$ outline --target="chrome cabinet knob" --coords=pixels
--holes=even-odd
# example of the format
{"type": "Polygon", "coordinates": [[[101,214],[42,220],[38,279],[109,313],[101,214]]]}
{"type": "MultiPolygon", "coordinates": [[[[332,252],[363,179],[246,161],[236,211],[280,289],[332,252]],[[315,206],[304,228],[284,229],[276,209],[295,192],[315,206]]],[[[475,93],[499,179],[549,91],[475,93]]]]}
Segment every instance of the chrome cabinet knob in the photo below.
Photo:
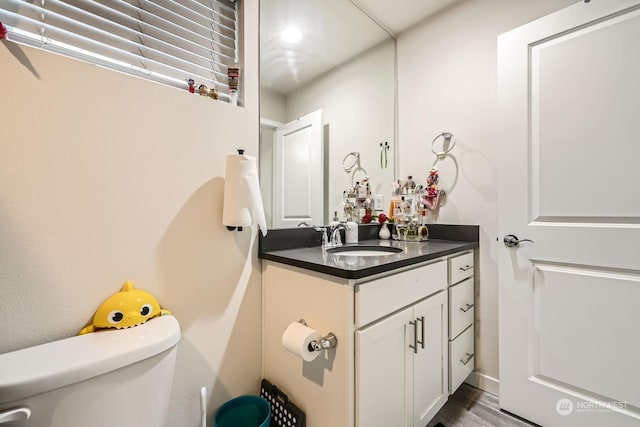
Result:
{"type": "Polygon", "coordinates": [[[506,247],[512,248],[514,247],[518,247],[521,242],[529,242],[534,243],[534,241],[530,239],[518,239],[518,237],[512,234],[507,234],[509,235],[505,235],[503,241],[506,247]]]}

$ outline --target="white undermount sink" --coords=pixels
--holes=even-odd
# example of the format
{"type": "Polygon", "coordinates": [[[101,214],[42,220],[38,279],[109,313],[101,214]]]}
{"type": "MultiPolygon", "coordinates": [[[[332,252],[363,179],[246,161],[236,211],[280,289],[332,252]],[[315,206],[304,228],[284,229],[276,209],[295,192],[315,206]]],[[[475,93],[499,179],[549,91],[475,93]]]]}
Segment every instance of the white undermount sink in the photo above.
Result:
{"type": "Polygon", "coordinates": [[[400,248],[387,246],[344,246],[342,247],[336,247],[327,249],[327,252],[335,255],[344,256],[364,257],[379,256],[386,256],[404,251],[400,248]]]}

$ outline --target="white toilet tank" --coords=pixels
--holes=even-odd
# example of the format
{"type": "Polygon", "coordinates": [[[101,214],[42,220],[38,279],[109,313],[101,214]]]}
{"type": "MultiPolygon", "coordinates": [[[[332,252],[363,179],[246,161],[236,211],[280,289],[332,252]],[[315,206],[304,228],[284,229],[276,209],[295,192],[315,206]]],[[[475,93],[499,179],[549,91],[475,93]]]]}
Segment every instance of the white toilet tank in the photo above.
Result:
{"type": "Polygon", "coordinates": [[[173,378],[177,344],[180,338],[180,327],[174,316],[167,315],[154,318],[139,326],[127,329],[103,331],[69,338],[0,355],[0,427],[5,424],[26,427],[165,427],[173,378]]]}

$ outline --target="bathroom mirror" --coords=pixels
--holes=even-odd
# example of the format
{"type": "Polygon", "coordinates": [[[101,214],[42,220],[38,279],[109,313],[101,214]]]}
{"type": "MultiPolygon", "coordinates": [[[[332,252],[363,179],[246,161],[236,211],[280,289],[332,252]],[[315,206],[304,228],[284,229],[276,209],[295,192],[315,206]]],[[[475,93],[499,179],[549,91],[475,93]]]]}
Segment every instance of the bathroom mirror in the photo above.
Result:
{"type": "Polygon", "coordinates": [[[261,119],[259,164],[262,195],[269,228],[295,227],[302,223],[313,225],[329,224],[336,211],[340,220],[344,219],[341,194],[364,176],[368,176],[373,196],[383,196],[377,207],[384,212],[388,205],[396,165],[395,116],[395,90],[396,86],[395,39],[350,0],[260,0],[260,66],[261,82],[260,111],[261,119]],[[359,165],[347,171],[343,166],[344,157],[353,152],[359,153],[359,165]]]}

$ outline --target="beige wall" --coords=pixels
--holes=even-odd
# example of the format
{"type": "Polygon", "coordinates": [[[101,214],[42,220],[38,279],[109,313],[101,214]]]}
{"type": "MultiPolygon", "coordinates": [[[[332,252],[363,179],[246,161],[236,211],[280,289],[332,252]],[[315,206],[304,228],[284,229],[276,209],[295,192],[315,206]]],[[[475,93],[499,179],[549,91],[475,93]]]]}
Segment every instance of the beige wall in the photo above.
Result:
{"type": "Polygon", "coordinates": [[[283,94],[263,88],[261,88],[260,97],[260,117],[269,120],[284,123],[287,121],[286,114],[286,98],[283,94]]]}
{"type": "Polygon", "coordinates": [[[496,145],[499,124],[496,117],[497,101],[496,87],[497,35],[571,4],[576,0],[465,0],[452,6],[398,36],[399,104],[399,176],[414,174],[422,184],[436,157],[430,151],[432,139],[441,132],[448,131],[456,135],[457,143],[451,157],[438,163],[443,184],[449,186],[455,184],[440,212],[439,223],[479,224],[481,232],[479,275],[477,291],[477,365],[481,385],[497,393],[498,360],[497,251],[500,247],[497,242],[496,145]]]}
{"type": "Polygon", "coordinates": [[[49,53],[7,42],[0,43],[1,78],[0,85],[0,353],[72,336],[90,319],[98,304],[130,278],[137,286],[154,293],[162,305],[172,310],[182,326],[171,407],[170,427],[199,426],[199,388],[209,388],[211,411],[234,395],[257,392],[261,373],[260,348],[260,268],[249,232],[231,233],[221,225],[225,156],[242,147],[251,155],[258,155],[258,2],[245,2],[245,107],[237,107],[49,53]]]}

